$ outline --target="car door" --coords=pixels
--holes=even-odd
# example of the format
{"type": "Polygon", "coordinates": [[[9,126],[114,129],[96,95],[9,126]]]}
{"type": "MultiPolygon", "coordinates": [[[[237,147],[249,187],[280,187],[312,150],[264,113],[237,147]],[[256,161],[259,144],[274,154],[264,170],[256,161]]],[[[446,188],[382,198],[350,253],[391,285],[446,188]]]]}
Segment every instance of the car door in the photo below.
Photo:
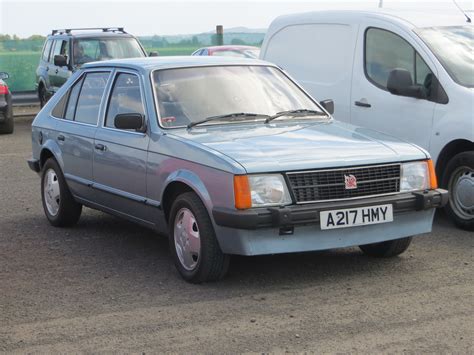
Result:
{"type": "Polygon", "coordinates": [[[431,83],[436,77],[435,67],[433,63],[425,61],[426,56],[408,34],[393,26],[380,22],[375,22],[370,24],[366,24],[359,30],[358,46],[354,63],[351,98],[351,122],[356,125],[363,126],[390,134],[429,149],[433,116],[436,103],[428,97],[424,99],[394,95],[387,90],[387,80],[391,70],[398,68],[409,70],[414,84],[424,86],[429,90],[431,83]]]}
{"type": "Polygon", "coordinates": [[[146,175],[147,153],[149,137],[146,133],[133,130],[119,129],[115,127],[115,118],[118,114],[131,113],[137,113],[142,115],[146,118],[143,90],[143,85],[138,74],[132,71],[119,70],[115,73],[106,106],[104,119],[96,134],[93,166],[94,176],[94,184],[100,204],[107,208],[143,222],[148,220],[147,214],[149,209],[146,205],[146,175]]]}
{"type": "Polygon", "coordinates": [[[67,57],[67,62],[69,65],[70,55],[70,48],[68,39],[59,39],[54,41],[54,45],[51,56],[51,61],[49,73],[50,80],[53,92],[56,92],[67,80],[70,76],[71,72],[68,65],[64,66],[59,66],[55,65],[54,60],[55,55],[61,55],[67,57]]]}
{"type": "Polygon", "coordinates": [[[52,116],[58,119],[55,138],[60,149],[63,162],[63,172],[74,195],[87,200],[93,200],[94,192],[91,188],[93,180],[92,169],[92,164],[94,148],[94,138],[97,128],[101,104],[108,79],[111,71],[89,71],[79,77],[57,103],[52,112],[52,116]]]}

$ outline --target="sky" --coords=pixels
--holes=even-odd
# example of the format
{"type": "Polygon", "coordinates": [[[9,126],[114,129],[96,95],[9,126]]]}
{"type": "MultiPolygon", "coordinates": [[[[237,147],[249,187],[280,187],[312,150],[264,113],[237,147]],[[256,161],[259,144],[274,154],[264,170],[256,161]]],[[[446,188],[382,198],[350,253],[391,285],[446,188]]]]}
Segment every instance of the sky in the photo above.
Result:
{"type": "MultiPolygon", "coordinates": [[[[362,1],[334,1],[296,1],[242,0],[238,1],[226,0],[215,1],[181,0],[170,1],[156,0],[121,1],[111,0],[48,0],[0,0],[0,33],[14,35],[24,38],[34,34],[47,35],[52,29],[60,28],[119,26],[136,35],[163,35],[200,33],[214,30],[217,24],[223,25],[224,29],[241,26],[262,29],[267,28],[275,17],[283,14],[330,9],[377,9],[380,0],[362,1]]],[[[383,6],[391,8],[430,7],[454,9],[453,0],[420,0],[416,1],[402,0],[383,0],[383,6]]],[[[472,8],[473,1],[457,1],[464,8],[472,8]]]]}

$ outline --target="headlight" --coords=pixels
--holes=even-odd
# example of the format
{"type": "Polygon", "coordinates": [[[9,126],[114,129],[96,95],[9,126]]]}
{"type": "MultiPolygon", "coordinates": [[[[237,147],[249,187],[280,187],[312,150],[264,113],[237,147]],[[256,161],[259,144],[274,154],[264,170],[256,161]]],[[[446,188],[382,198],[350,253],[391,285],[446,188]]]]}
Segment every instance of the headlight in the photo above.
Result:
{"type": "Polygon", "coordinates": [[[430,172],[431,168],[429,165],[428,161],[422,161],[418,162],[405,163],[401,165],[401,175],[400,192],[406,192],[413,191],[430,189],[430,172]]]}
{"type": "Polygon", "coordinates": [[[274,206],[287,205],[292,203],[290,195],[285,181],[282,175],[278,174],[270,174],[266,175],[250,175],[234,176],[234,186],[235,206],[239,209],[245,209],[253,207],[274,206]]]}

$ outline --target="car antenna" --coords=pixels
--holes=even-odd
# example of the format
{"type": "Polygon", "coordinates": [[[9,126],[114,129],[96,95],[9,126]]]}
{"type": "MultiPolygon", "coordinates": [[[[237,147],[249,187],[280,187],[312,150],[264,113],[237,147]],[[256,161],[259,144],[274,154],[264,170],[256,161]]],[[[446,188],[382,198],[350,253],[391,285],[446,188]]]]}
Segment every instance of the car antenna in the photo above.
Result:
{"type": "Polygon", "coordinates": [[[468,23],[471,23],[471,19],[463,9],[457,4],[456,0],[453,0],[453,2],[459,10],[463,13],[466,18],[468,23]]]}

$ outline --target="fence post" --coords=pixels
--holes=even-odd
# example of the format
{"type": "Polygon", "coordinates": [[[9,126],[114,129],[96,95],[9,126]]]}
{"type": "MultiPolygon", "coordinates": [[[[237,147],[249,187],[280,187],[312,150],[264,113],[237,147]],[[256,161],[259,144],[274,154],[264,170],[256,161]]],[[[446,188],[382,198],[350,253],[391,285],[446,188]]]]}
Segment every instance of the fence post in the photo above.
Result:
{"type": "Polygon", "coordinates": [[[222,25],[217,25],[216,28],[216,43],[219,47],[220,46],[224,44],[224,40],[223,36],[224,32],[223,27],[222,25]]]}

